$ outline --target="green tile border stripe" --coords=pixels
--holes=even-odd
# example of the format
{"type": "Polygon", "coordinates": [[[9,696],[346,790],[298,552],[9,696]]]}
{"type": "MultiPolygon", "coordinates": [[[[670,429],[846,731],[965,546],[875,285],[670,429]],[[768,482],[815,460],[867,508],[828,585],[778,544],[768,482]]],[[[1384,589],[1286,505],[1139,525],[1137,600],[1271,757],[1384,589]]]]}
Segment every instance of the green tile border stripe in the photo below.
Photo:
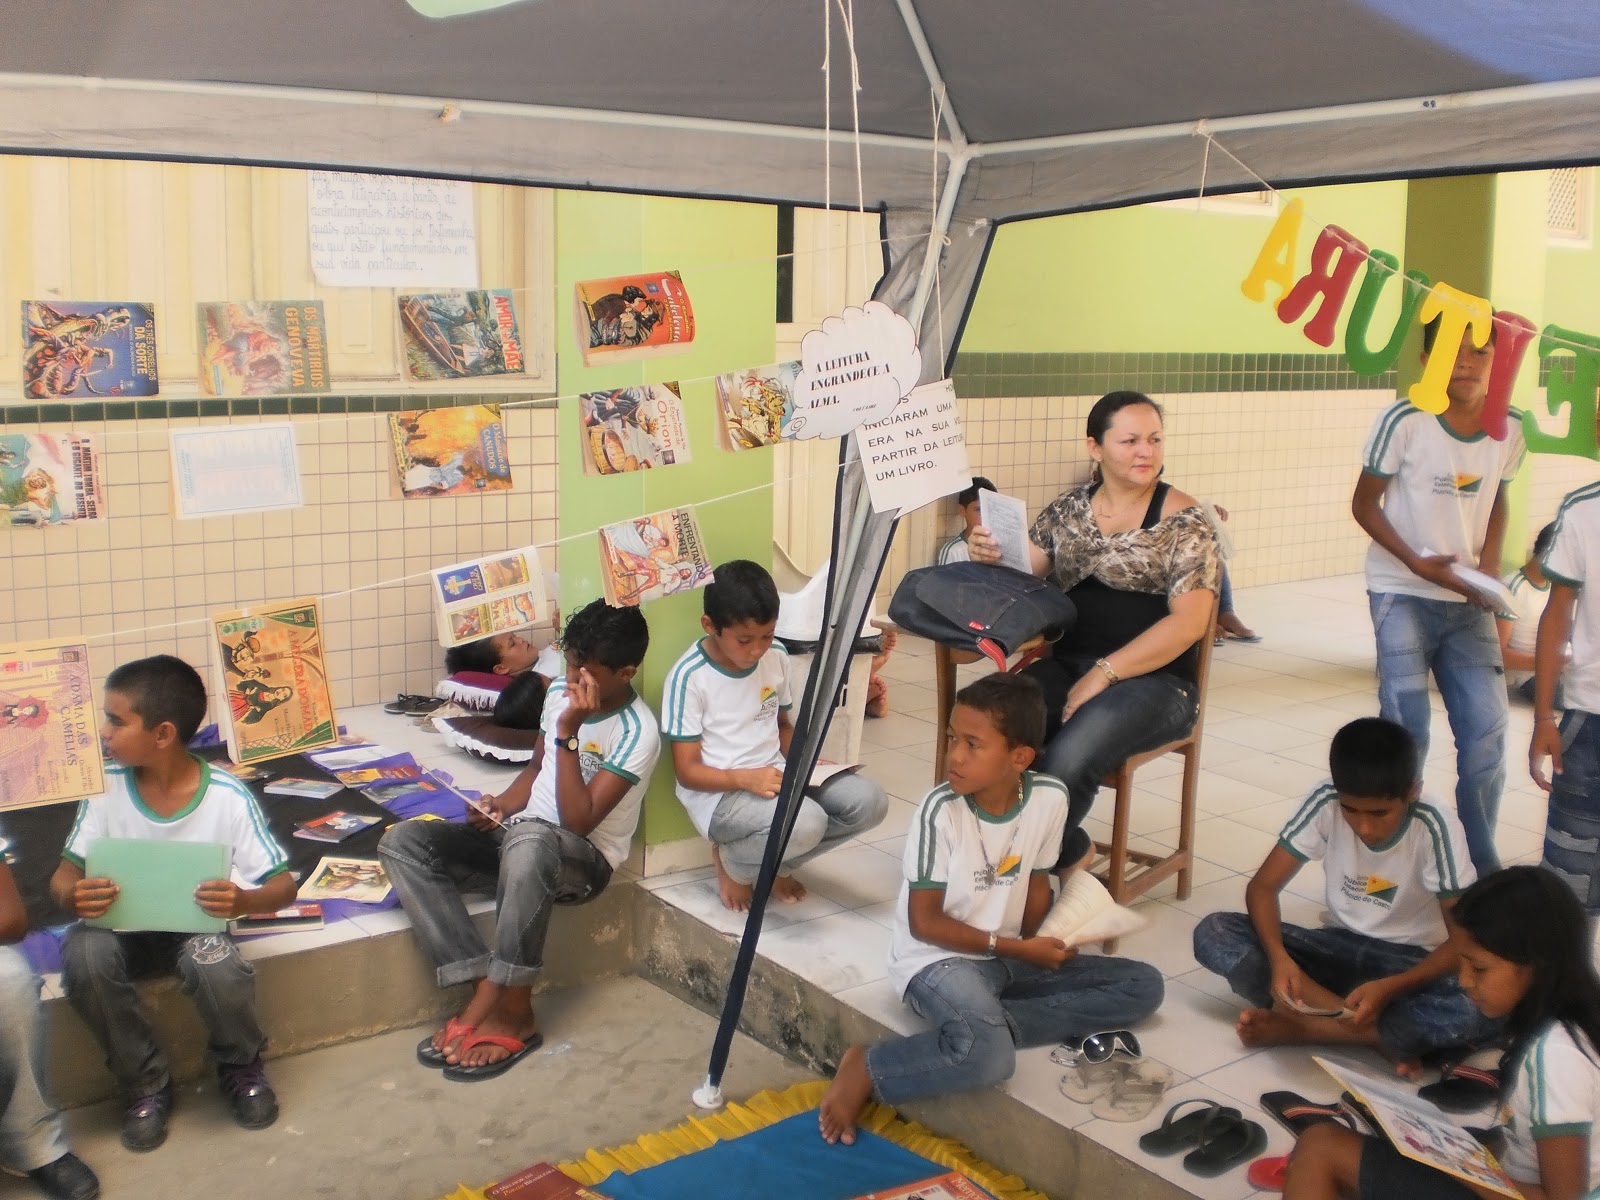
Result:
{"type": "Polygon", "coordinates": [[[958,353],[953,374],[957,395],[967,397],[1095,396],[1126,387],[1154,394],[1352,390],[1393,390],[1398,383],[1393,370],[1378,377],[1361,377],[1349,370],[1342,355],[1326,353],[1278,353],[1220,354],[1148,352],[1104,353],[958,353]]]}
{"type": "Polygon", "coordinates": [[[130,420],[165,420],[213,417],[397,412],[409,410],[518,402],[550,398],[547,393],[519,393],[466,394],[430,393],[420,394],[329,394],[228,398],[209,397],[153,398],[108,402],[98,400],[0,403],[0,427],[130,420]]]}

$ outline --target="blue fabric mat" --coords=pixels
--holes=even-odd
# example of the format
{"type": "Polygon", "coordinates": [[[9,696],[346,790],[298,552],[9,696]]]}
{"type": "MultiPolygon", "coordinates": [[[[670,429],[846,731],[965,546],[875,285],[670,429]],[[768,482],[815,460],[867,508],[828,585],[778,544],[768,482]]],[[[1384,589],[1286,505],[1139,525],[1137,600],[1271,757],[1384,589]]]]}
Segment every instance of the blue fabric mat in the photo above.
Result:
{"type": "Polygon", "coordinates": [[[747,1200],[754,1196],[782,1195],[790,1200],[850,1200],[870,1192],[903,1185],[948,1172],[945,1168],[876,1135],[861,1131],[854,1146],[827,1145],[819,1135],[816,1110],[806,1111],[749,1134],[634,1173],[614,1172],[594,1187],[612,1200],[747,1200]]]}

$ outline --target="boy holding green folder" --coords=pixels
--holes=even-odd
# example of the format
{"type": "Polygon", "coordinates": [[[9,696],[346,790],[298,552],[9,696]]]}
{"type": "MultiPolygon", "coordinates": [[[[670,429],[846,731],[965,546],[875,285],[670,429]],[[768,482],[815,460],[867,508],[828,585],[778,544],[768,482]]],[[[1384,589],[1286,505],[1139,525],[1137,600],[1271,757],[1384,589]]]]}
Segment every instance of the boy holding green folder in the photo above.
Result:
{"type": "Polygon", "coordinates": [[[85,877],[85,866],[96,840],[112,838],[221,843],[231,850],[234,878],[203,881],[194,893],[195,905],[208,916],[226,919],[278,910],[293,901],[296,885],[248,786],[188,753],[187,746],[206,714],[206,692],[198,672],[178,658],[162,655],[124,664],[106,679],[104,743],[110,760],[104,794],[82,801],[50,889],[58,905],[84,920],[70,928],[63,950],[63,980],[69,1000],[107,1052],[107,1065],[131,1100],[122,1122],[122,1142],[133,1151],[153,1150],[165,1140],[173,1096],[168,1060],[155,1041],[133,982],[140,977],[174,970],[210,1033],[209,1047],[236,1122],[247,1128],[264,1128],[277,1120],[278,1106],[259,1059],[266,1042],[256,1014],[253,972],[226,933],[117,932],[82,922],[105,916],[119,894],[119,880],[85,877]]]}

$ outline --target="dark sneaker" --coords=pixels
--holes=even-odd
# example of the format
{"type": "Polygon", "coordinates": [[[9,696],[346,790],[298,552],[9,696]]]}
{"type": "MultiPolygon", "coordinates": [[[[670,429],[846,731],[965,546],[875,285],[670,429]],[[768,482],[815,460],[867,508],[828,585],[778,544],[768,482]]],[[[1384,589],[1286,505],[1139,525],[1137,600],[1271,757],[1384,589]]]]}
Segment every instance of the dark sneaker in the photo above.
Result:
{"type": "Polygon", "coordinates": [[[121,1131],[121,1140],[125,1147],[134,1152],[153,1151],[165,1141],[173,1102],[173,1091],[170,1083],[158,1091],[140,1097],[131,1104],[124,1114],[121,1131]]]}
{"type": "Polygon", "coordinates": [[[43,1194],[55,1200],[92,1200],[100,1194],[100,1185],[97,1176],[81,1159],[69,1152],[51,1163],[26,1173],[29,1178],[43,1194]]]}
{"type": "Polygon", "coordinates": [[[267,1080],[260,1058],[251,1063],[241,1066],[219,1064],[217,1069],[220,1088],[228,1100],[236,1123],[247,1129],[262,1129],[271,1125],[278,1119],[279,1111],[275,1094],[267,1080]]]}

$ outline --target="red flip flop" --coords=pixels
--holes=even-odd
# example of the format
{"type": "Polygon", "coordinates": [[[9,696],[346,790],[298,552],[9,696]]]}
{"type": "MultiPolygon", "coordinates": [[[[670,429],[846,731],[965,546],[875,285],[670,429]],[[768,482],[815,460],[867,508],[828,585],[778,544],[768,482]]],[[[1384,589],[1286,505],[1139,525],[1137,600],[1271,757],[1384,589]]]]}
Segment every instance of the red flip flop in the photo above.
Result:
{"type": "Polygon", "coordinates": [[[1274,1192],[1280,1192],[1284,1189],[1285,1176],[1289,1157],[1285,1155],[1258,1159],[1251,1163],[1247,1171],[1247,1181],[1258,1190],[1274,1192]]]}
{"type": "Polygon", "coordinates": [[[464,1039],[460,1049],[461,1054],[478,1045],[491,1045],[507,1050],[507,1057],[475,1067],[458,1064],[444,1066],[443,1078],[453,1081],[479,1081],[494,1078],[506,1072],[518,1062],[541,1047],[544,1040],[542,1033],[534,1032],[525,1041],[514,1037],[490,1034],[476,1034],[464,1039]]]}
{"type": "MultiPolygon", "coordinates": [[[[433,1046],[433,1036],[431,1035],[418,1043],[416,1054],[419,1062],[429,1068],[442,1068],[448,1065],[447,1052],[433,1046]]],[[[447,1047],[459,1038],[463,1039],[472,1037],[477,1027],[464,1024],[455,1017],[451,1017],[446,1023],[444,1045],[447,1047]]]]}

